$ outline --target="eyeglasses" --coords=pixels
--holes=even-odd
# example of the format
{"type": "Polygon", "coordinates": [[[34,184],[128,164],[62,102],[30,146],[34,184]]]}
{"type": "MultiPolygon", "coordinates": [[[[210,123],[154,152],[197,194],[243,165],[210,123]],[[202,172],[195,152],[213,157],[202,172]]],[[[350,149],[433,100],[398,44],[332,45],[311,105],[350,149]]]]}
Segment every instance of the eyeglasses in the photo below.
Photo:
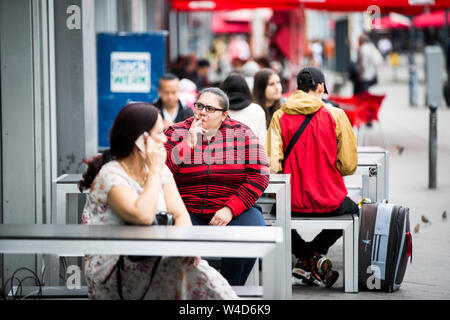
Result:
{"type": "Polygon", "coordinates": [[[195,102],[197,103],[194,103],[194,108],[199,111],[203,111],[201,110],[205,109],[207,113],[214,113],[216,111],[221,111],[223,112],[227,110],[216,108],[211,106],[205,105],[199,102],[195,102]]]}

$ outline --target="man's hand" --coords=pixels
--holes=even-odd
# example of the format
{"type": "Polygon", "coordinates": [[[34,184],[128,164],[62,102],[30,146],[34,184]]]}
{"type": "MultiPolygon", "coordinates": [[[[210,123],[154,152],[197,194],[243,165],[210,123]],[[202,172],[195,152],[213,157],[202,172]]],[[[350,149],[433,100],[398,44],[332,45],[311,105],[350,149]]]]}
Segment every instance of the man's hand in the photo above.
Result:
{"type": "Polygon", "coordinates": [[[233,218],[233,214],[230,208],[228,207],[224,207],[216,212],[212,219],[211,219],[209,223],[210,225],[219,226],[226,226],[233,218]]]}

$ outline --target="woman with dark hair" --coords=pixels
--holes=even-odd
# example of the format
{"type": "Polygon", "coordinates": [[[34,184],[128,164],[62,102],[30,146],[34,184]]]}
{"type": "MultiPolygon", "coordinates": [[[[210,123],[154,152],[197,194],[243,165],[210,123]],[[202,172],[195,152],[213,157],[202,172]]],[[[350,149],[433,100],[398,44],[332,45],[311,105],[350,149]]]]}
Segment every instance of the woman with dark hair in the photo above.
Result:
{"type": "MultiPolygon", "coordinates": [[[[97,156],[87,161],[88,167],[79,185],[81,191],[90,188],[89,196],[83,212],[82,224],[119,225],[129,224],[142,225],[152,225],[157,212],[166,211],[173,214],[176,226],[191,226],[191,220],[179,193],[170,170],[165,166],[166,156],[163,120],[157,109],[149,103],[133,103],[124,107],[117,116],[109,134],[111,148],[101,156],[97,156]],[[143,147],[139,142],[143,134],[143,147]]],[[[230,299],[238,298],[225,279],[214,269],[198,257],[181,258],[177,257],[147,257],[138,260],[125,256],[110,256],[89,255],[85,256],[85,269],[89,298],[94,299],[168,299],[230,299]]]]}
{"type": "Polygon", "coordinates": [[[257,104],[258,104],[264,109],[266,116],[266,127],[268,127],[274,112],[278,110],[285,101],[281,94],[282,94],[282,87],[280,79],[277,73],[273,70],[268,68],[264,68],[259,71],[255,74],[254,80],[253,95],[257,104]]]}
{"type": "Polygon", "coordinates": [[[221,88],[228,96],[230,105],[229,108],[229,116],[233,119],[237,120],[248,126],[259,139],[261,143],[264,147],[267,133],[265,113],[263,109],[257,104],[253,102],[253,98],[248,85],[244,77],[237,73],[233,73],[226,78],[222,83],[221,88]]]}
{"type": "MultiPolygon", "coordinates": [[[[269,182],[269,172],[267,154],[256,136],[248,127],[228,116],[229,104],[228,97],[220,88],[204,88],[199,94],[194,106],[194,117],[173,125],[166,130],[167,142],[165,146],[168,152],[167,165],[173,173],[182,198],[188,210],[194,225],[233,226],[264,226],[265,224],[261,209],[256,202],[267,187],[269,182]]],[[[232,286],[244,285],[249,274],[255,262],[253,258],[223,258],[220,271],[232,286]]]]}

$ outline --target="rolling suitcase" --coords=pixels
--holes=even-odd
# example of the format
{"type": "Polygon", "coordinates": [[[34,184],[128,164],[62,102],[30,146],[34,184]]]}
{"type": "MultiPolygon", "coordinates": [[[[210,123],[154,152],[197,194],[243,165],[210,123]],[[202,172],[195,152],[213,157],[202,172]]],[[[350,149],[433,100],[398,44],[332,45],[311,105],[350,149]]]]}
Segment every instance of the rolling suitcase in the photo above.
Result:
{"type": "Polygon", "coordinates": [[[359,274],[358,272],[359,291],[370,290],[392,292],[399,289],[405,275],[408,260],[408,256],[412,258],[412,239],[410,231],[409,213],[409,209],[405,207],[386,203],[377,203],[373,204],[363,204],[360,220],[359,251],[359,274]]]}

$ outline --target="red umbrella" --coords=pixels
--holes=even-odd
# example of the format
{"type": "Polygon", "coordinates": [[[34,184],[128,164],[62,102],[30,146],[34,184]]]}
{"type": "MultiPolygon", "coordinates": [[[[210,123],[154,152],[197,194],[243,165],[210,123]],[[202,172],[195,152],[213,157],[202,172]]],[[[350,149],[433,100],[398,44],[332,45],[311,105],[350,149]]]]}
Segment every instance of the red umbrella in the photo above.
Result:
{"type": "MultiPolygon", "coordinates": [[[[418,16],[416,16],[413,20],[414,26],[418,28],[435,27],[444,27],[445,25],[445,11],[438,11],[431,13],[432,12],[422,14],[418,16]]],[[[450,13],[449,11],[448,16],[449,22],[450,20],[450,13]]]]}
{"type": "Polygon", "coordinates": [[[372,22],[372,26],[374,30],[380,30],[397,29],[408,28],[411,26],[411,22],[408,17],[394,13],[392,13],[387,16],[382,17],[379,19],[373,19],[372,22]]]}

